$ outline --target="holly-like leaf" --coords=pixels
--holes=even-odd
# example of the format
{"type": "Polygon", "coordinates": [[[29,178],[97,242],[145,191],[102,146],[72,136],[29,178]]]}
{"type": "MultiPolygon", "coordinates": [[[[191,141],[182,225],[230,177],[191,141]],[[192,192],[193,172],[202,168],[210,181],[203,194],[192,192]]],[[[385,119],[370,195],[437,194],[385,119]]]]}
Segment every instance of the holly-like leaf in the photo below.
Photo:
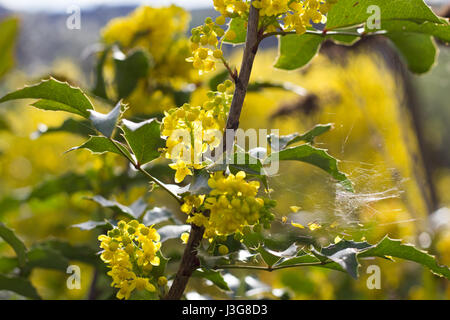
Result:
{"type": "Polygon", "coordinates": [[[111,223],[105,220],[106,221],[88,221],[81,223],[72,225],[71,227],[81,229],[79,230],[85,231],[89,231],[98,228],[103,228],[112,227],[111,223]]]}
{"type": "Polygon", "coordinates": [[[302,67],[309,63],[316,55],[318,53],[320,46],[325,39],[322,35],[308,34],[298,35],[294,34],[290,34],[280,37],[279,38],[279,55],[275,64],[276,68],[287,70],[294,70],[302,67]]]}
{"type": "Polygon", "coordinates": [[[126,55],[115,47],[113,55],[115,67],[115,79],[118,95],[118,99],[126,98],[133,92],[137,85],[139,80],[147,76],[151,66],[151,58],[146,51],[139,49],[134,50],[126,55]]]}
{"type": "Polygon", "coordinates": [[[369,6],[377,6],[380,10],[380,22],[396,20],[407,21],[418,23],[428,22],[441,23],[441,21],[433,12],[430,7],[425,4],[423,0],[361,0],[357,1],[353,0],[339,0],[332,7],[327,16],[326,30],[330,30],[340,28],[345,28],[357,25],[365,24],[374,11],[368,11],[369,6]]]}
{"type": "Polygon", "coordinates": [[[147,207],[147,203],[141,198],[135,201],[132,205],[128,206],[118,203],[120,202],[108,200],[101,196],[98,195],[91,198],[90,199],[105,208],[110,208],[118,212],[127,216],[132,219],[139,219],[142,215],[147,207]]]}
{"type": "Polygon", "coordinates": [[[393,257],[416,262],[428,268],[433,274],[450,279],[450,271],[449,267],[438,264],[436,258],[424,251],[420,250],[409,244],[403,244],[401,240],[394,240],[386,236],[379,243],[358,255],[360,257],[373,257],[373,256],[385,258],[387,256],[393,257]]]}
{"type": "Polygon", "coordinates": [[[267,137],[268,141],[271,146],[272,150],[276,151],[283,150],[288,146],[298,142],[304,141],[308,143],[313,143],[315,138],[331,130],[333,126],[332,124],[319,124],[307,132],[303,134],[294,133],[292,134],[278,137],[272,134],[267,137]]]}
{"type": "Polygon", "coordinates": [[[81,149],[85,149],[89,150],[94,154],[103,154],[109,152],[117,154],[123,156],[124,153],[131,159],[131,155],[127,148],[119,142],[115,141],[116,143],[105,137],[101,136],[91,136],[87,141],[78,147],[74,147],[67,151],[68,152],[81,149]],[[120,148],[120,152],[118,148],[120,148]]]}
{"type": "Polygon", "coordinates": [[[0,237],[13,248],[17,256],[18,262],[21,267],[25,265],[27,257],[27,249],[23,242],[19,239],[11,229],[7,228],[4,224],[0,222],[0,237]]]}
{"type": "Polygon", "coordinates": [[[247,20],[239,17],[235,18],[231,19],[224,37],[224,42],[227,43],[236,45],[240,44],[245,43],[247,35],[247,20]]]}
{"type": "Polygon", "coordinates": [[[264,162],[265,165],[273,161],[292,160],[304,162],[308,163],[320,168],[330,174],[335,179],[341,183],[343,187],[349,191],[354,191],[351,182],[344,173],[340,172],[338,168],[338,162],[335,158],[328,154],[326,150],[322,149],[316,148],[308,144],[298,146],[286,149],[276,152],[272,152],[268,158],[264,162]]]}
{"type": "Polygon", "coordinates": [[[162,243],[170,239],[176,239],[180,238],[181,234],[185,232],[189,232],[192,226],[188,225],[183,225],[179,226],[173,225],[169,225],[161,228],[157,230],[160,236],[160,242],[162,243]]]}
{"type": "MultiPolygon", "coordinates": [[[[438,53],[438,49],[431,35],[416,33],[396,32],[394,33],[389,33],[387,36],[394,44],[404,59],[410,71],[419,74],[428,72],[434,66],[438,53]]],[[[449,27],[449,35],[450,33],[450,25],[449,27]]]]}
{"type": "Polygon", "coordinates": [[[208,280],[209,280],[214,284],[221,289],[225,291],[230,291],[230,289],[228,285],[224,279],[220,271],[211,270],[209,269],[202,268],[194,271],[192,275],[193,277],[202,278],[208,280]]]}
{"type": "Polygon", "coordinates": [[[15,17],[9,17],[0,21],[0,34],[2,35],[0,38],[0,78],[13,67],[14,63],[14,48],[16,41],[18,29],[18,19],[15,17]]]}
{"type": "Polygon", "coordinates": [[[31,105],[40,109],[56,111],[64,111],[76,114],[89,119],[90,113],[88,110],[94,110],[93,106],[88,97],[78,88],[72,87],[68,83],[59,81],[51,77],[50,79],[41,81],[40,83],[32,86],[28,86],[24,88],[8,94],[0,99],[0,103],[21,99],[41,99],[31,105]]]}
{"type": "Polygon", "coordinates": [[[161,137],[160,130],[161,124],[155,119],[151,119],[140,123],[136,123],[126,120],[122,120],[123,126],[122,125],[123,135],[134,154],[139,165],[143,165],[159,157],[160,155],[159,149],[165,147],[165,142],[161,137]]]}
{"type": "Polygon", "coordinates": [[[47,247],[57,252],[69,260],[73,260],[82,262],[97,266],[105,266],[102,261],[97,258],[98,247],[92,247],[85,245],[74,245],[62,240],[53,239],[40,243],[40,247],[47,247]]]}
{"type": "Polygon", "coordinates": [[[164,207],[160,208],[161,207],[156,207],[147,211],[145,214],[143,218],[143,224],[147,226],[155,225],[156,224],[169,220],[173,218],[173,215],[171,211],[164,207]]]}
{"type": "Polygon", "coordinates": [[[95,128],[106,137],[111,138],[118,121],[121,115],[123,105],[120,100],[115,107],[107,114],[103,114],[93,110],[89,110],[90,114],[89,118],[92,122],[95,128]]]}
{"type": "Polygon", "coordinates": [[[22,277],[14,276],[7,276],[0,273],[0,290],[6,290],[14,292],[28,298],[40,300],[41,299],[39,295],[36,290],[28,279],[22,277]]]}
{"type": "Polygon", "coordinates": [[[190,183],[188,192],[191,194],[195,194],[199,195],[204,194],[208,194],[212,190],[211,189],[208,184],[208,181],[210,177],[209,173],[205,170],[201,170],[196,172],[195,173],[191,183],[190,183]]]}

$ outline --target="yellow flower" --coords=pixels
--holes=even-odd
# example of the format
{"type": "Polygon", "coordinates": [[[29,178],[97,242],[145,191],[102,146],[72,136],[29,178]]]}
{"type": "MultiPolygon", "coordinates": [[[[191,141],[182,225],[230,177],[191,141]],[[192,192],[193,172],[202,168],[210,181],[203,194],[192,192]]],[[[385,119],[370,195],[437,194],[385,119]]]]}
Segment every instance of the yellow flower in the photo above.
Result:
{"type": "Polygon", "coordinates": [[[189,237],[189,233],[187,233],[185,232],[181,234],[180,239],[182,240],[183,244],[187,244],[189,237]]]}
{"type": "Polygon", "coordinates": [[[302,224],[298,223],[291,222],[291,225],[300,229],[304,229],[305,228],[302,224]]]}
{"type": "Polygon", "coordinates": [[[118,299],[128,299],[134,289],[142,290],[144,289],[151,292],[156,291],[155,287],[151,282],[152,278],[149,274],[154,266],[160,265],[160,259],[157,254],[161,246],[160,237],[156,230],[151,227],[147,227],[136,220],[129,221],[131,222],[120,221],[117,228],[108,231],[108,236],[104,235],[99,235],[100,247],[105,250],[101,254],[101,259],[112,269],[107,273],[112,279],[111,286],[119,289],[117,296],[118,299]]]}
{"type": "Polygon", "coordinates": [[[188,168],[183,160],[178,160],[176,163],[172,164],[169,165],[169,167],[175,170],[176,170],[175,178],[175,182],[178,183],[182,182],[188,174],[189,175],[193,175],[192,171],[188,168]]]}

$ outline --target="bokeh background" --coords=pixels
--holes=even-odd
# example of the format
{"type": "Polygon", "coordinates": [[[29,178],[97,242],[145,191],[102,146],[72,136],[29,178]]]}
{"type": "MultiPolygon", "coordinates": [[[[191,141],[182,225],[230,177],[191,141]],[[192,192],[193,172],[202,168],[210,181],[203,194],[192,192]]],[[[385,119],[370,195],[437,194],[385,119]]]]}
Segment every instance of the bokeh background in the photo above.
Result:
{"type": "MultiPolygon", "coordinates": [[[[356,194],[350,194],[340,189],[321,171],[310,166],[290,163],[281,167],[279,174],[270,179],[273,196],[278,202],[272,233],[276,235],[283,216],[290,215],[299,221],[338,222],[336,230],[319,230],[311,235],[292,229],[292,234],[307,243],[311,237],[324,244],[331,242],[336,236],[377,241],[387,235],[413,243],[437,256],[440,262],[450,266],[450,98],[450,50],[447,44],[437,43],[440,52],[435,68],[421,76],[410,74],[399,55],[387,41],[374,37],[348,47],[326,43],[312,63],[302,70],[291,72],[276,70],[272,66],[277,53],[276,40],[266,39],[256,60],[251,82],[252,88],[246,100],[241,123],[243,128],[276,128],[283,134],[306,131],[319,123],[333,123],[333,130],[318,138],[316,144],[341,160],[340,167],[355,184],[356,194]],[[301,207],[300,213],[290,214],[290,206],[301,207]]],[[[98,91],[98,68],[102,48],[117,42],[125,53],[138,48],[145,50],[154,59],[150,72],[125,99],[130,105],[128,116],[137,120],[154,116],[161,117],[163,111],[186,102],[201,104],[206,98],[206,92],[215,87],[224,74],[220,68],[210,75],[200,77],[185,60],[189,56],[188,41],[190,28],[202,23],[206,16],[217,17],[209,1],[75,1],[81,8],[81,30],[71,30],[66,27],[67,11],[74,1],[18,1],[2,0],[0,4],[0,24],[9,28],[10,44],[0,55],[0,95],[50,76],[90,90],[99,109],[108,110],[115,97],[113,65],[108,55],[104,64],[105,92],[98,91]],[[139,31],[148,32],[138,41],[132,41],[132,35],[139,31]],[[153,6],[136,12],[136,6],[144,4],[153,6]]],[[[183,219],[176,204],[157,190],[150,192],[145,179],[130,172],[122,160],[110,155],[97,156],[85,151],[65,153],[68,149],[83,143],[90,129],[63,114],[40,111],[20,102],[0,106],[0,221],[15,229],[19,237],[29,246],[57,239],[96,250],[99,230],[83,231],[70,226],[78,223],[110,217],[112,212],[85,198],[98,194],[128,205],[143,197],[150,207],[163,205],[183,219]]],[[[227,294],[201,279],[191,279],[186,298],[199,299],[253,298],[296,299],[450,299],[450,284],[416,264],[375,260],[363,262],[360,279],[354,280],[336,271],[317,269],[293,269],[272,273],[232,272],[224,276],[233,292],[227,294]],[[366,268],[372,264],[380,265],[382,273],[382,290],[368,290],[366,268]]],[[[30,279],[44,299],[100,299],[113,297],[107,279],[95,264],[74,260],[82,269],[82,289],[67,290],[65,272],[56,268],[34,268],[30,279]]],[[[183,247],[179,238],[165,243],[165,253],[171,258],[170,271],[174,272],[183,247]]],[[[149,169],[164,180],[170,178],[166,165],[162,160],[149,169]]],[[[442,16],[449,16],[448,1],[429,1],[435,11],[442,16]]],[[[233,65],[238,65],[242,47],[230,48],[225,50],[233,65]]],[[[0,242],[1,263],[14,254],[6,243],[0,242]]],[[[17,299],[22,297],[0,290],[0,298],[17,299]]],[[[0,29],[0,45],[7,42],[6,29],[0,29]]],[[[9,271],[7,264],[0,263],[0,272],[9,271]]]]}

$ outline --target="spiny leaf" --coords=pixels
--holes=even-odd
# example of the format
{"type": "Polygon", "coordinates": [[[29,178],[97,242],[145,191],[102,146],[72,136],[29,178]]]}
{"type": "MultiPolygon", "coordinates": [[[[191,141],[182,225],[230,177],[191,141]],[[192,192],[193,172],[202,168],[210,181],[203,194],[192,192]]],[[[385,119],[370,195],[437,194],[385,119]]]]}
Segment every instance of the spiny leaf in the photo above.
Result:
{"type": "Polygon", "coordinates": [[[135,123],[124,119],[122,122],[123,126],[121,127],[123,131],[123,135],[134,154],[139,165],[142,165],[152,161],[160,156],[159,149],[165,147],[165,141],[161,138],[160,131],[161,124],[156,119],[152,119],[138,123],[135,123]]]}
{"type": "Polygon", "coordinates": [[[111,140],[105,137],[101,136],[91,136],[88,141],[81,145],[77,147],[72,148],[66,152],[82,149],[86,149],[90,151],[95,154],[103,154],[107,152],[115,153],[123,156],[122,152],[126,154],[131,159],[131,155],[127,148],[118,141],[117,140],[115,145],[111,140]],[[118,149],[118,146],[122,151],[121,153],[118,149]]]}
{"type": "Polygon", "coordinates": [[[450,269],[446,266],[442,266],[438,264],[435,257],[424,251],[420,250],[409,244],[402,244],[401,240],[396,240],[386,237],[371,248],[359,254],[359,257],[370,257],[374,256],[381,257],[389,256],[416,262],[428,268],[433,274],[450,279],[450,269]]]}
{"type": "Polygon", "coordinates": [[[111,226],[113,225],[107,221],[87,221],[85,222],[73,225],[70,227],[81,229],[79,230],[88,231],[98,228],[112,227],[111,226]]]}
{"type": "Polygon", "coordinates": [[[278,137],[273,134],[269,135],[267,138],[270,145],[273,150],[277,151],[285,149],[288,146],[297,142],[304,141],[308,143],[313,143],[315,138],[331,130],[333,126],[332,124],[319,124],[307,132],[301,135],[297,133],[292,134],[278,137]],[[276,143],[278,139],[278,147],[276,143]]]}
{"type": "Polygon", "coordinates": [[[123,106],[120,100],[115,107],[107,114],[103,114],[93,110],[89,110],[90,114],[89,118],[92,122],[95,128],[106,137],[111,138],[118,121],[121,115],[122,108],[123,106]]]}
{"type": "Polygon", "coordinates": [[[320,168],[330,174],[334,178],[341,183],[343,187],[349,191],[353,191],[352,184],[345,174],[339,171],[336,159],[327,153],[327,150],[316,148],[308,144],[305,144],[300,146],[285,149],[278,152],[272,152],[270,156],[264,161],[264,164],[268,164],[272,161],[291,160],[299,161],[308,163],[320,168]]]}
{"type": "Polygon", "coordinates": [[[19,239],[11,229],[7,228],[4,224],[0,222],[0,237],[12,247],[16,253],[18,260],[19,266],[23,267],[25,265],[27,257],[26,255],[27,251],[27,249],[23,242],[19,239]]]}
{"type": "Polygon", "coordinates": [[[28,279],[16,276],[7,276],[0,273],[0,290],[6,290],[14,292],[28,298],[35,299],[40,299],[40,297],[36,290],[28,279]]]}
{"type": "Polygon", "coordinates": [[[138,84],[138,80],[147,76],[151,66],[151,59],[146,51],[139,49],[133,51],[126,55],[116,48],[115,48],[113,57],[115,65],[115,79],[118,95],[118,99],[126,98],[132,93],[138,84]]]}
{"type": "Polygon", "coordinates": [[[209,269],[202,268],[194,271],[192,275],[194,277],[201,278],[209,280],[221,289],[226,291],[230,291],[230,288],[229,288],[220,271],[211,270],[209,269]]]}
{"type": "Polygon", "coordinates": [[[357,1],[353,0],[339,0],[332,7],[327,16],[327,22],[326,29],[330,30],[340,28],[363,24],[367,22],[372,13],[368,11],[369,6],[378,6],[380,9],[380,19],[382,23],[385,20],[403,20],[421,23],[427,21],[437,23],[441,23],[440,19],[436,16],[430,8],[425,4],[423,0],[361,0],[357,1]]]}
{"type": "Polygon", "coordinates": [[[51,77],[50,79],[41,81],[40,83],[32,86],[28,86],[6,95],[0,99],[0,103],[13,100],[24,99],[42,99],[31,105],[41,109],[56,111],[64,111],[80,115],[86,118],[89,118],[89,111],[94,109],[92,104],[85,94],[78,88],[72,87],[68,83],[59,81],[51,77]]]}
{"type": "Polygon", "coordinates": [[[295,34],[289,34],[279,38],[279,55],[275,64],[276,68],[287,70],[294,70],[304,66],[311,61],[318,52],[320,45],[325,39],[322,35],[308,34],[299,35],[295,34]]]}

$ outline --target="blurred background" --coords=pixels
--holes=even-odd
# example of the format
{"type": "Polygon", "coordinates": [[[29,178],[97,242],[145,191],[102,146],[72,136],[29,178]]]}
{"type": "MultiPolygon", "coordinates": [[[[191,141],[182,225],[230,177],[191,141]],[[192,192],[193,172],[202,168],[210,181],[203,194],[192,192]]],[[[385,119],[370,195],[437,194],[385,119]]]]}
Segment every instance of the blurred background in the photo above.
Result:
{"type": "MultiPolygon", "coordinates": [[[[326,245],[337,236],[377,242],[386,235],[413,243],[437,256],[443,264],[450,265],[450,94],[450,51],[448,44],[438,43],[439,55],[435,67],[424,75],[414,75],[407,71],[403,59],[384,38],[371,37],[350,46],[340,46],[327,42],[312,63],[299,71],[285,72],[272,68],[277,52],[277,39],[265,39],[256,61],[242,117],[242,128],[276,128],[283,134],[306,131],[318,124],[333,123],[333,130],[318,138],[316,144],[340,160],[340,168],[354,182],[356,194],[345,192],[318,169],[300,164],[283,165],[278,175],[269,180],[277,203],[277,220],[270,231],[275,237],[281,225],[281,217],[290,215],[300,222],[314,220],[323,224],[336,222],[337,227],[306,234],[294,229],[291,236],[307,243],[313,238],[326,245]],[[290,206],[300,206],[300,212],[290,214],[290,206]]],[[[185,1],[56,1],[0,0],[0,95],[51,76],[88,90],[100,110],[107,110],[121,97],[131,106],[126,115],[134,120],[161,117],[163,111],[187,102],[197,105],[206,100],[206,92],[225,79],[227,75],[220,68],[208,76],[199,77],[185,60],[189,55],[189,29],[203,23],[204,18],[217,16],[209,0],[185,1]],[[125,91],[118,91],[114,79],[118,72],[113,52],[117,46],[126,55],[139,49],[152,58],[148,73],[125,91]],[[67,21],[77,8],[81,9],[80,29],[67,28],[67,21]]],[[[0,108],[0,221],[15,229],[19,237],[30,247],[56,240],[98,251],[97,236],[102,229],[84,231],[70,226],[87,221],[115,217],[115,212],[86,199],[96,194],[129,205],[142,197],[150,208],[157,206],[172,210],[181,221],[183,217],[175,203],[157,190],[150,192],[146,180],[130,170],[122,160],[112,155],[93,155],[87,151],[63,153],[69,149],[82,143],[92,131],[85,122],[61,114],[32,109],[24,102],[4,104],[0,108]]],[[[450,299],[450,286],[447,280],[438,278],[417,264],[376,261],[364,261],[359,281],[334,271],[318,269],[292,269],[275,273],[250,274],[242,271],[225,274],[232,293],[225,293],[201,279],[191,279],[187,298],[353,299],[450,299]],[[378,264],[382,272],[382,290],[368,290],[366,269],[369,264],[378,264]]],[[[82,290],[67,290],[65,270],[55,267],[32,269],[31,280],[42,297],[48,299],[109,299],[112,294],[102,268],[89,260],[74,257],[74,261],[82,267],[82,290]]],[[[175,272],[183,247],[179,238],[165,242],[164,251],[172,259],[168,269],[175,272]]],[[[0,242],[0,273],[6,273],[12,270],[6,262],[14,253],[5,243],[0,242]]],[[[163,160],[148,169],[167,182],[171,174],[163,160]]],[[[449,17],[449,1],[427,1],[438,15],[449,17]]],[[[238,65],[242,47],[229,48],[225,51],[232,65],[238,65]]],[[[22,298],[9,292],[0,291],[0,298],[22,298]]]]}

